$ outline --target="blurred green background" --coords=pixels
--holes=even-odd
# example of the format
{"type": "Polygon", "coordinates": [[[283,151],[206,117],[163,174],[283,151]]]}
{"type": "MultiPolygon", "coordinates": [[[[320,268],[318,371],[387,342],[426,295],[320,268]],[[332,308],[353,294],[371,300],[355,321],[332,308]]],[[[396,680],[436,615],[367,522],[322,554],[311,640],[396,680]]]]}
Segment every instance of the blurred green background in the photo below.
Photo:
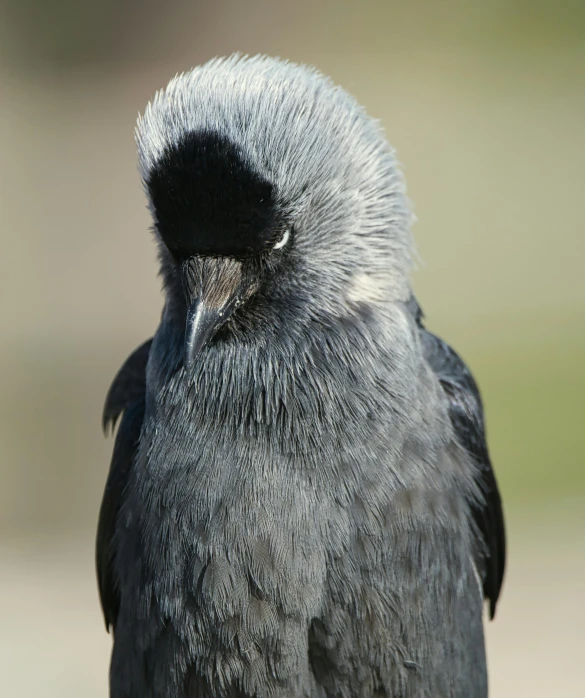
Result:
{"type": "Polygon", "coordinates": [[[585,3],[581,0],[445,0],[275,3],[267,0],[206,2],[139,0],[0,0],[0,300],[2,323],[0,341],[0,691],[4,696],[105,697],[110,640],[103,630],[93,572],[93,535],[112,444],[101,437],[100,412],[109,381],[127,354],[154,331],[162,304],[147,211],[136,168],[133,128],[137,112],[172,75],[214,56],[233,52],[268,53],[315,65],[353,93],[382,124],[403,165],[418,221],[413,229],[421,259],[413,282],[433,330],[449,339],[470,363],[484,392],[491,449],[505,503],[510,541],[509,567],[497,618],[487,629],[492,696],[578,696],[584,684],[585,494],[585,302],[583,202],[585,198],[585,3]]]}

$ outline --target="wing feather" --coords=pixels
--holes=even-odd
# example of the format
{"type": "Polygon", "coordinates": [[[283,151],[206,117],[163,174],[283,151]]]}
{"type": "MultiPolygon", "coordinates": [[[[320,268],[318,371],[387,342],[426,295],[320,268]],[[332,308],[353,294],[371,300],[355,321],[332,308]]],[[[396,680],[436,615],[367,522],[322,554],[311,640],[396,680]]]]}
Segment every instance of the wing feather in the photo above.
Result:
{"type": "Polygon", "coordinates": [[[96,542],[96,566],[101,603],[107,628],[115,628],[120,602],[113,566],[115,554],[115,527],[128,477],[139,441],[145,407],[145,377],[147,360],[152,340],[148,340],[130,355],[116,376],[107,395],[103,415],[103,427],[106,432],[111,424],[112,430],[118,418],[123,414],[116,438],[109,472],[100,509],[96,542]]]}
{"type": "Polygon", "coordinates": [[[438,378],[449,401],[449,415],[456,434],[461,444],[473,458],[478,467],[479,485],[483,495],[483,501],[472,503],[472,512],[476,526],[483,538],[484,548],[479,551],[476,563],[482,576],[484,595],[489,601],[490,617],[494,617],[496,606],[503,580],[506,558],[506,545],[505,528],[501,498],[489,455],[486,440],[483,407],[478,387],[471,373],[463,360],[447,343],[424,328],[422,311],[413,297],[409,305],[419,328],[426,360],[438,378]]]}

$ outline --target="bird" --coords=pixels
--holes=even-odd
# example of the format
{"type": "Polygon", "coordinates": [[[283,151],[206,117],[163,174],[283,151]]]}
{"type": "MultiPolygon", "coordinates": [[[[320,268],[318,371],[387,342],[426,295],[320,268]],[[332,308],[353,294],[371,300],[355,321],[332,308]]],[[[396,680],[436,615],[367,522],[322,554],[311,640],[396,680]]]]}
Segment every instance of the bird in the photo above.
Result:
{"type": "Polygon", "coordinates": [[[477,384],[463,360],[447,343],[428,330],[410,278],[415,258],[411,207],[396,156],[381,127],[350,94],[315,69],[278,58],[237,54],[213,59],[174,78],[152,98],[135,126],[139,170],[152,218],[165,302],[157,332],[127,358],[108,391],[103,416],[104,429],[117,431],[98,522],[96,553],[98,585],[106,626],[113,634],[109,679],[111,698],[334,698],[483,698],[488,692],[483,622],[484,606],[494,615],[505,568],[505,532],[502,505],[486,442],[483,406],[477,384]]]}

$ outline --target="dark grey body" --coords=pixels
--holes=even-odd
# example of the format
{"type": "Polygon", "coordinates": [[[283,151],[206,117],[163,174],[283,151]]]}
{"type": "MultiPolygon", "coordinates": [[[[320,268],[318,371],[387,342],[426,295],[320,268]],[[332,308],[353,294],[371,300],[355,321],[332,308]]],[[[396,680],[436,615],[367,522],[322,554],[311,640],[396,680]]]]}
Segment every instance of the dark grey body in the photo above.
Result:
{"type": "Polygon", "coordinates": [[[181,328],[164,321],[150,349],[146,386],[146,410],[135,461],[129,473],[115,527],[116,550],[111,568],[119,591],[111,681],[111,697],[264,696],[486,696],[487,691],[481,610],[484,601],[473,562],[481,569],[483,559],[471,529],[470,478],[478,467],[455,442],[448,416],[449,403],[441,385],[422,354],[424,347],[412,313],[404,306],[404,340],[418,349],[410,359],[418,365],[418,382],[404,386],[394,368],[400,345],[379,346],[382,331],[371,317],[358,334],[352,326],[319,330],[313,340],[289,348],[277,364],[256,349],[234,344],[209,346],[193,385],[186,384],[181,363],[181,328]],[[376,346],[375,374],[351,357],[376,346]],[[417,424],[416,439],[404,426],[417,424]]]}
{"type": "Polygon", "coordinates": [[[504,571],[505,545],[501,505],[486,446],[481,402],[477,388],[464,363],[445,343],[426,331],[408,279],[413,255],[408,204],[393,152],[374,123],[349,96],[314,71],[265,57],[231,58],[211,62],[175,79],[152,100],[136,129],[140,167],[155,225],[165,291],[165,307],[158,333],[128,359],[112,385],[103,415],[106,425],[122,415],[100,515],[97,545],[98,578],[106,623],[114,631],[110,698],[485,698],[487,687],[482,611],[485,596],[493,614],[504,571]]]}

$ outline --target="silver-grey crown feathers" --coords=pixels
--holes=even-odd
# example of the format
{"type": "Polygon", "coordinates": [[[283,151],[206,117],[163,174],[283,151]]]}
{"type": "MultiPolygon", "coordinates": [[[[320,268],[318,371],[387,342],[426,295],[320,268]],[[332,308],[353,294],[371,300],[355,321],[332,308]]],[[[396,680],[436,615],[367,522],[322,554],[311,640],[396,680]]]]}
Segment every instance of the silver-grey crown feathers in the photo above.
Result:
{"type": "Polygon", "coordinates": [[[199,131],[220,134],[234,143],[254,170],[273,183],[280,199],[286,202],[294,221],[296,246],[305,252],[315,279],[326,277],[321,286],[324,292],[346,304],[363,302],[384,305],[389,301],[404,300],[410,294],[409,277],[413,250],[409,228],[411,218],[402,177],[392,149],[385,139],[379,126],[350,95],[314,69],[265,56],[245,57],[236,55],[226,58],[217,58],[172,79],[165,89],[158,91],[138,121],[136,131],[140,172],[144,182],[167,148],[178,144],[186,134],[199,131]]]}

